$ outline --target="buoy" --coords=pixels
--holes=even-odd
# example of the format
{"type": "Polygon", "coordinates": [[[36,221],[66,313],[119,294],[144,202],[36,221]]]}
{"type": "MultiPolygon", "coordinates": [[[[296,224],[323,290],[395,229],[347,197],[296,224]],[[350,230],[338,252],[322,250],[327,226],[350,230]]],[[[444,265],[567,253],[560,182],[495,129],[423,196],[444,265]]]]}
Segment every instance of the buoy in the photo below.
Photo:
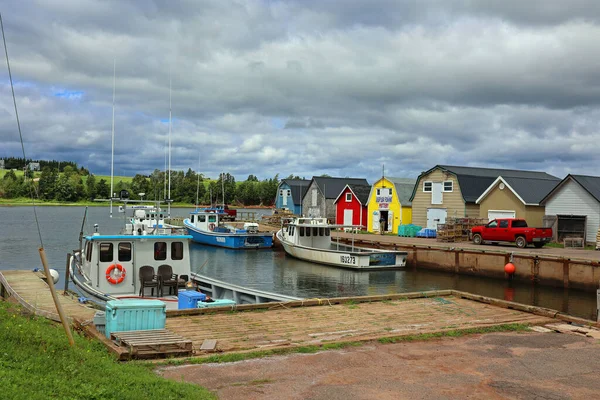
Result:
{"type": "Polygon", "coordinates": [[[505,273],[510,274],[508,275],[512,275],[515,273],[516,269],[515,265],[512,263],[510,262],[506,264],[504,268],[505,273]]]}
{"type": "Polygon", "coordinates": [[[58,271],[54,269],[50,269],[49,271],[52,278],[54,284],[58,283],[59,279],[59,273],[58,271]]]}

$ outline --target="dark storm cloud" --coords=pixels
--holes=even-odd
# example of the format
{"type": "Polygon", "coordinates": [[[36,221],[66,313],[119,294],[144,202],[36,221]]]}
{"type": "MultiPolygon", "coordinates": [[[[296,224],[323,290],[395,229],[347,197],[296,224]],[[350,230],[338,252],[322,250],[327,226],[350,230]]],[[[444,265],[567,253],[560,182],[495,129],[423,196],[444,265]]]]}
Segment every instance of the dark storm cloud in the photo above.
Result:
{"type": "MultiPolygon", "coordinates": [[[[169,111],[169,80],[172,84],[172,164],[174,169],[198,169],[212,177],[225,170],[244,180],[250,173],[263,178],[293,174],[307,177],[323,174],[378,178],[383,163],[391,176],[414,176],[438,163],[536,169],[562,176],[568,172],[596,174],[591,167],[600,161],[593,147],[600,139],[600,43],[600,3],[593,1],[508,1],[499,2],[459,0],[403,1],[266,1],[116,1],[66,0],[50,2],[16,2],[3,14],[12,66],[27,152],[31,157],[73,160],[99,174],[110,171],[113,65],[116,58],[115,172],[130,175],[164,169],[169,111]]],[[[0,71],[0,156],[18,156],[20,148],[6,73],[0,71]]]]}

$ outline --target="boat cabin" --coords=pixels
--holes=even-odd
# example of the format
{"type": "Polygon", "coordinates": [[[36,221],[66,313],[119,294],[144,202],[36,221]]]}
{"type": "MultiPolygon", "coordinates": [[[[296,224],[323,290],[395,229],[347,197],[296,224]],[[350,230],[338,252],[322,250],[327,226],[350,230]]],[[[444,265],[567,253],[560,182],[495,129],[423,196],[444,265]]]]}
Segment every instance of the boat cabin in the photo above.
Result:
{"type": "Polygon", "coordinates": [[[283,234],[285,239],[295,245],[300,246],[319,248],[329,248],[331,244],[331,228],[327,221],[327,218],[296,218],[283,227],[283,234]]]}
{"type": "Polygon", "coordinates": [[[191,225],[199,230],[207,232],[216,232],[227,233],[230,231],[221,225],[222,222],[227,214],[221,210],[210,209],[212,210],[199,210],[191,212],[190,215],[189,222],[191,225]]]}
{"type": "Polygon", "coordinates": [[[160,265],[166,265],[172,266],[172,273],[187,281],[190,276],[190,261],[189,240],[192,236],[184,235],[105,235],[95,234],[85,238],[81,272],[91,289],[96,291],[103,296],[109,294],[114,296],[123,295],[138,295],[141,286],[139,275],[139,271],[142,266],[152,266],[156,274],[160,265]]]}

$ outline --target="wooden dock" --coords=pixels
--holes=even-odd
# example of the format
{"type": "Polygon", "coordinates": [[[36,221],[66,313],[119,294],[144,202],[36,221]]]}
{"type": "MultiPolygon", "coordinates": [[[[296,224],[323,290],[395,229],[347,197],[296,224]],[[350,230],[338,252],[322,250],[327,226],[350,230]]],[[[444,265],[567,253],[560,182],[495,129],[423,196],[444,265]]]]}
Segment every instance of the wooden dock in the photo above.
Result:
{"type": "Polygon", "coordinates": [[[475,328],[514,323],[531,324],[544,324],[552,321],[553,312],[533,313],[490,304],[480,301],[474,301],[452,291],[440,291],[402,295],[361,297],[341,299],[326,299],[296,302],[260,307],[240,306],[235,313],[229,308],[218,311],[204,310],[202,314],[193,309],[195,315],[185,315],[167,318],[167,329],[192,340],[196,355],[202,355],[201,346],[205,340],[216,340],[218,352],[238,352],[296,346],[320,345],[326,343],[373,340],[382,338],[475,328]]]}
{"type": "MultiPolygon", "coordinates": [[[[48,284],[45,282],[43,273],[24,270],[17,270],[15,271],[2,271],[0,274],[0,284],[2,287],[2,297],[13,299],[33,314],[42,316],[56,321],[60,321],[48,284]]],[[[64,311],[71,321],[75,320],[82,325],[92,320],[96,310],[79,303],[77,299],[70,295],[63,295],[63,291],[58,291],[58,297],[64,311]]]]}

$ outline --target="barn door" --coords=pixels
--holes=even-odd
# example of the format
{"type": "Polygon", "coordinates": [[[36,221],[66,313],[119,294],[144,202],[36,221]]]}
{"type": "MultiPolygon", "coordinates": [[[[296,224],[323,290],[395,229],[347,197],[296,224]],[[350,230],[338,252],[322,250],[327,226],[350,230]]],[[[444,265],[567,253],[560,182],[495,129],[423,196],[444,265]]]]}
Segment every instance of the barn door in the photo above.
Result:
{"type": "Polygon", "coordinates": [[[353,225],[353,210],[351,209],[345,209],[344,211],[343,224],[346,225],[353,225]]]}

